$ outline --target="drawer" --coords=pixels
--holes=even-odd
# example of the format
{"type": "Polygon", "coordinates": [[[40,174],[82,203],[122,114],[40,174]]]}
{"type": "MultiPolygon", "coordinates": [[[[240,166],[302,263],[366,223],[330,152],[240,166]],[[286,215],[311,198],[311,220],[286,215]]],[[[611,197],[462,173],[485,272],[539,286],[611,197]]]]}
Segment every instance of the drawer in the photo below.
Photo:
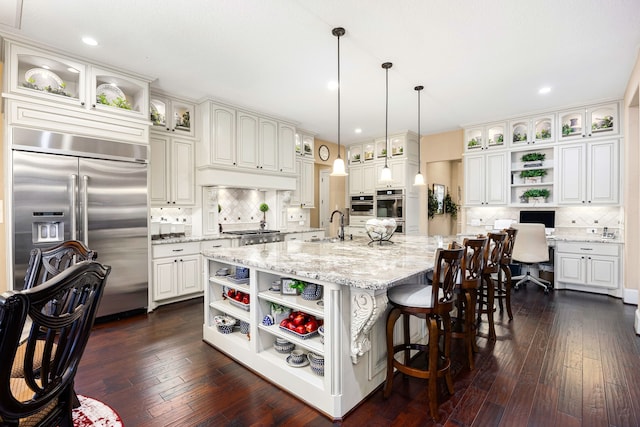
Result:
{"type": "Polygon", "coordinates": [[[606,243],[582,242],[556,242],[556,252],[566,253],[585,254],[613,256],[620,256],[620,245],[615,243],[610,244],[606,243]]]}
{"type": "Polygon", "coordinates": [[[159,245],[152,245],[152,256],[154,259],[158,258],[167,257],[172,257],[184,255],[192,255],[200,253],[200,242],[191,242],[187,243],[182,243],[159,245]]]}
{"type": "Polygon", "coordinates": [[[232,239],[219,239],[221,240],[217,240],[205,241],[201,242],[201,250],[203,251],[220,248],[228,248],[232,247],[232,239]]]}

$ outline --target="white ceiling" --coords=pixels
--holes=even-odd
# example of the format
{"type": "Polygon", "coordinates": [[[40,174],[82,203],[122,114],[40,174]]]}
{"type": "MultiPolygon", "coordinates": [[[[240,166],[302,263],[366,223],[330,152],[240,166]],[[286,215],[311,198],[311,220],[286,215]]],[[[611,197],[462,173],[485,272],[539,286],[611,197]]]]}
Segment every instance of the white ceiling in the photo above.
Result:
{"type": "Polygon", "coordinates": [[[421,133],[428,134],[452,130],[466,124],[494,120],[526,113],[622,96],[640,45],[640,0],[484,0],[480,1],[392,0],[108,0],[23,0],[20,29],[0,23],[0,31],[14,34],[91,59],[156,78],[151,86],[195,100],[209,97],[291,120],[323,140],[337,141],[337,92],[328,90],[327,83],[337,78],[337,39],[331,33],[332,27],[343,26],[347,34],[340,39],[342,96],[341,139],[344,144],[385,134],[385,73],[380,64],[389,61],[394,64],[389,73],[389,133],[406,130],[417,131],[417,96],[413,86],[423,84],[421,133]],[[100,42],[96,48],[84,45],[79,39],[89,34],[100,42]],[[551,86],[551,93],[542,97],[537,92],[541,86],[551,86]],[[358,126],[364,131],[359,136],[353,132],[358,126]]]}

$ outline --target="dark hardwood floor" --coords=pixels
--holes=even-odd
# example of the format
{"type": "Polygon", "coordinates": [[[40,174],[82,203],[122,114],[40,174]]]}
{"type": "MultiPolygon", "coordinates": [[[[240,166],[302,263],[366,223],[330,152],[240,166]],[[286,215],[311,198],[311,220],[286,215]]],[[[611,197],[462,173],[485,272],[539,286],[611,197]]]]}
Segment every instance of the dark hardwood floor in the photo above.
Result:
{"type": "MultiPolygon", "coordinates": [[[[486,338],[486,323],[482,325],[475,371],[469,371],[463,364],[464,355],[460,352],[453,364],[455,395],[443,395],[436,423],[429,417],[426,382],[396,375],[392,396],[385,401],[379,389],[342,421],[345,426],[570,426],[640,426],[640,339],[633,331],[635,306],[625,305],[616,298],[569,291],[556,291],[546,296],[533,285],[513,294],[514,319],[510,322],[498,313],[496,317],[497,342],[491,343],[486,338]]],[[[118,411],[127,427],[146,426],[323,426],[333,424],[326,417],[259,377],[202,341],[203,304],[201,299],[163,307],[150,314],[97,325],[91,337],[76,379],[76,392],[105,401],[118,411]]]]}

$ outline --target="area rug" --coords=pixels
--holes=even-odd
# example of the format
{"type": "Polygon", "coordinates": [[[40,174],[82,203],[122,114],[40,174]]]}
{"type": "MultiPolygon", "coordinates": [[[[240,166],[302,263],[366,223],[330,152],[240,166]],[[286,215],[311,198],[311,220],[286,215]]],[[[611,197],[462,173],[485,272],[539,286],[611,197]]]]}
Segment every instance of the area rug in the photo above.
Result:
{"type": "Polygon", "coordinates": [[[73,417],[74,427],[123,427],[122,421],[119,415],[109,406],[97,400],[80,395],[77,395],[81,406],[73,410],[73,417]]]}

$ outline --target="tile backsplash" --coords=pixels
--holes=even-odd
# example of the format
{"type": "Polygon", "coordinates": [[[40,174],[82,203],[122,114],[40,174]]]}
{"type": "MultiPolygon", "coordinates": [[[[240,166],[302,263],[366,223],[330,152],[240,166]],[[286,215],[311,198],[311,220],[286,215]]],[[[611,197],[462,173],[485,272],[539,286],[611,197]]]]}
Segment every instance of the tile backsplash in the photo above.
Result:
{"type": "MultiPolygon", "coordinates": [[[[555,235],[563,235],[581,233],[586,233],[587,229],[594,228],[598,234],[602,232],[604,227],[620,236],[624,229],[624,213],[622,207],[599,206],[591,206],[585,207],[577,206],[575,207],[562,207],[550,208],[546,210],[555,210],[555,235]]],[[[499,219],[510,219],[517,221],[519,217],[519,210],[529,210],[525,208],[499,207],[473,207],[475,208],[464,208],[463,233],[484,233],[487,229],[492,228],[495,221],[499,219]]]]}
{"type": "Polygon", "coordinates": [[[259,209],[260,204],[265,202],[265,195],[263,191],[247,189],[227,188],[220,188],[218,191],[218,204],[222,207],[217,219],[223,226],[228,225],[234,226],[235,225],[250,225],[256,229],[263,218],[263,214],[259,209]]]}

